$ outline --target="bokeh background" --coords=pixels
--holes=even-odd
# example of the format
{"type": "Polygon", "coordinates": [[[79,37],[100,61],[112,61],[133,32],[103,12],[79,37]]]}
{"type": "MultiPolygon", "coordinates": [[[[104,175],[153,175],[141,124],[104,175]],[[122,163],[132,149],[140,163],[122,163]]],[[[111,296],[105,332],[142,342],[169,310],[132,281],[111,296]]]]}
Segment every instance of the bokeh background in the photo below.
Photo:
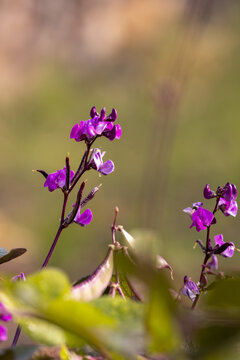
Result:
{"type": "MultiPolygon", "coordinates": [[[[96,144],[107,152],[105,158],[114,160],[116,169],[113,174],[100,178],[97,172],[86,173],[87,191],[97,184],[104,184],[90,205],[94,215],[92,223],[84,229],[74,224],[61,237],[50,263],[65,270],[72,281],[92,271],[105,255],[107,246],[111,241],[110,227],[116,204],[120,209],[118,222],[128,229],[144,229],[147,248],[153,233],[159,253],[167,259],[175,271],[174,286],[177,290],[182,284],[182,277],[187,274],[197,281],[202,257],[200,249],[192,250],[196,238],[204,239],[204,234],[189,229],[190,219],[181,210],[194,202],[203,200],[202,189],[208,182],[213,189],[230,181],[240,187],[240,45],[240,1],[222,0],[67,0],[20,0],[16,1],[0,0],[0,9],[0,246],[9,250],[15,247],[25,247],[29,250],[25,255],[1,267],[2,271],[15,275],[23,271],[27,275],[39,269],[47,253],[58,226],[62,197],[61,191],[49,192],[43,186],[44,180],[40,174],[32,173],[32,169],[41,169],[52,172],[63,167],[66,154],[70,153],[71,168],[77,168],[84,151],[84,144],[69,139],[72,126],[81,120],[88,119],[90,109],[94,104],[99,111],[104,105],[109,113],[115,106],[123,132],[121,140],[112,142],[100,138],[96,144]]],[[[218,214],[215,234],[223,232],[225,241],[232,241],[240,248],[240,225],[239,216],[235,219],[218,214]]],[[[220,266],[227,272],[239,271],[239,255],[235,254],[233,259],[221,259],[220,266]]],[[[206,207],[213,209],[214,203],[209,201],[206,207]]]]}

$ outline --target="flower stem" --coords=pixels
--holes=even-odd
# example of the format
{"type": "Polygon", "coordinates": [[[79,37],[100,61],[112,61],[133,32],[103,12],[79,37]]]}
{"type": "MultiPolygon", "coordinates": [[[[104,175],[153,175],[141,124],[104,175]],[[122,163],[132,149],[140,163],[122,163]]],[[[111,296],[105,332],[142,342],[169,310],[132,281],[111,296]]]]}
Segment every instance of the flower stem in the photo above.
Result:
{"type": "MultiPolygon", "coordinates": [[[[211,225],[207,227],[206,244],[205,256],[204,261],[202,265],[202,268],[200,276],[200,280],[199,281],[201,285],[201,281],[202,282],[205,269],[206,265],[208,261],[211,256],[210,252],[209,254],[210,233],[210,229],[211,225]]],[[[198,295],[196,295],[195,299],[192,305],[191,309],[194,310],[198,302],[200,295],[199,293],[198,295]]],[[[216,203],[214,209],[212,213],[215,214],[218,208],[219,198],[220,200],[219,196],[216,201],[216,203]]]]}
{"type": "MultiPolygon", "coordinates": [[[[64,220],[66,207],[68,198],[68,193],[64,193],[64,199],[62,208],[60,224],[57,232],[51,247],[41,267],[41,269],[45,268],[47,265],[51,257],[55,247],[57,243],[62,231],[64,228],[63,224],[64,220]]],[[[11,346],[13,347],[17,345],[18,340],[21,333],[21,328],[18,324],[18,326],[15,333],[13,341],[11,346]]]]}
{"type": "MultiPolygon", "coordinates": [[[[64,223],[66,207],[68,199],[68,196],[75,186],[80,178],[87,169],[87,167],[88,157],[90,152],[91,146],[96,139],[97,137],[92,141],[93,142],[87,144],[87,149],[85,152],[81,162],[77,171],[74,178],[73,177],[72,182],[70,186],[70,170],[69,159],[67,155],[66,162],[66,166],[67,170],[66,175],[66,181],[64,193],[64,197],[62,209],[61,213],[61,217],[60,224],[53,242],[49,251],[41,267],[41,269],[43,269],[47,266],[55,248],[59,238],[63,230],[66,226],[64,223]]],[[[18,326],[12,343],[12,347],[17,345],[18,340],[21,332],[21,328],[22,327],[18,326]]],[[[81,197],[80,200],[81,202],[81,197]]]]}

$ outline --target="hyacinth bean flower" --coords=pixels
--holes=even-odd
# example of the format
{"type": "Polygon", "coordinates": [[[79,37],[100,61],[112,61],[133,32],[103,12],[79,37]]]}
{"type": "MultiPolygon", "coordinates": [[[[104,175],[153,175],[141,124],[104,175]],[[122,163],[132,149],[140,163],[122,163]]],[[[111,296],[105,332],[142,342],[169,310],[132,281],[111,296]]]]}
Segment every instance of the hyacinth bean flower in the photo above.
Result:
{"type": "Polygon", "coordinates": [[[196,296],[200,294],[199,290],[197,286],[191,279],[186,276],[184,278],[184,285],[181,292],[182,292],[183,295],[187,296],[193,301],[195,300],[196,296]]]}
{"type": "MultiPolygon", "coordinates": [[[[12,316],[6,309],[2,302],[0,302],[0,320],[7,322],[12,320],[12,316]]],[[[4,326],[0,325],[0,342],[3,341],[7,341],[8,337],[8,333],[6,328],[4,326]]]]}
{"type": "Polygon", "coordinates": [[[105,152],[103,152],[101,153],[100,149],[96,148],[94,148],[91,155],[89,162],[89,166],[98,171],[102,174],[105,175],[107,175],[113,172],[114,170],[114,164],[111,160],[107,160],[107,161],[103,163],[103,159],[102,159],[105,154],[105,152]]]}
{"type": "Polygon", "coordinates": [[[109,140],[120,139],[121,135],[121,128],[119,124],[114,125],[114,122],[117,118],[117,111],[113,108],[111,113],[107,117],[105,108],[102,109],[100,114],[97,113],[95,106],[90,110],[90,119],[84,121],[80,121],[80,123],[75,125],[74,126],[71,131],[70,138],[74,138],[77,142],[84,141],[88,143],[95,139],[98,136],[106,136],[109,140]]]}
{"type": "Polygon", "coordinates": [[[204,205],[200,202],[198,202],[193,204],[193,208],[187,207],[189,208],[184,209],[183,211],[191,216],[192,221],[192,225],[191,223],[190,228],[194,227],[195,226],[197,231],[205,230],[208,226],[210,226],[214,218],[214,217],[213,213],[206,209],[202,208],[202,205],[204,205]]]}
{"type": "MultiPolygon", "coordinates": [[[[64,168],[57,171],[48,175],[44,184],[44,187],[48,187],[48,190],[51,192],[59,188],[63,188],[65,186],[66,180],[66,167],[64,167],[64,168]]],[[[74,175],[74,171],[70,170],[70,182],[74,175]]]]}
{"type": "Polygon", "coordinates": [[[80,213],[80,209],[79,209],[76,216],[75,215],[74,222],[83,227],[89,224],[90,224],[91,221],[93,217],[93,215],[90,209],[86,209],[81,215],[80,213]]]}
{"type": "MultiPolygon", "coordinates": [[[[219,254],[223,256],[224,257],[232,257],[234,253],[235,247],[234,243],[230,242],[231,245],[227,247],[228,248],[219,254]]],[[[221,234],[214,236],[214,238],[216,246],[220,246],[219,247],[225,244],[224,240],[223,239],[223,235],[221,234]]]]}
{"type": "Polygon", "coordinates": [[[23,272],[22,272],[18,275],[15,276],[10,280],[15,281],[26,281],[26,278],[23,272]]]}
{"type": "Polygon", "coordinates": [[[238,209],[238,206],[236,201],[237,195],[237,189],[235,185],[233,184],[228,183],[224,186],[223,190],[222,195],[219,200],[218,206],[220,210],[224,213],[225,216],[229,216],[230,215],[236,217],[238,209]]]}

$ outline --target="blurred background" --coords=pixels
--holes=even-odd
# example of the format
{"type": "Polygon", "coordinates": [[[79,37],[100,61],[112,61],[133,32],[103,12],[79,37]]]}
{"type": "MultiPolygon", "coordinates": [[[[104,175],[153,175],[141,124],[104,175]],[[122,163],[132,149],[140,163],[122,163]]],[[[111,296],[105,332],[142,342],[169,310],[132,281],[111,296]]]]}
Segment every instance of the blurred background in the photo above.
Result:
{"type": "MultiPolygon", "coordinates": [[[[107,152],[105,159],[113,159],[116,169],[113,174],[100,178],[97,172],[89,172],[84,178],[88,179],[86,193],[95,185],[104,184],[90,205],[94,215],[91,225],[81,228],[75,224],[63,233],[49,265],[64,268],[72,281],[90,273],[105,256],[107,246],[111,241],[110,229],[116,204],[120,209],[118,220],[127,230],[145,234],[145,247],[150,246],[151,238],[155,238],[158,252],[168,260],[175,272],[174,286],[177,290],[182,284],[183,276],[187,274],[197,281],[203,256],[199,248],[192,250],[196,238],[204,239],[205,234],[188,229],[192,221],[181,211],[196,201],[203,201],[202,191],[207,182],[213,189],[230,181],[240,187],[240,102],[239,98],[240,86],[240,3],[236,0],[98,0],[16,1],[0,0],[0,7],[0,214],[0,246],[9,250],[15,247],[27,247],[28,253],[0,268],[13,275],[23,272],[27,275],[40,268],[56,233],[60,216],[62,197],[61,191],[50,192],[43,187],[44,179],[40,174],[32,173],[32,169],[43,169],[50,173],[64,167],[65,155],[69,152],[72,170],[77,168],[85,149],[85,145],[69,139],[71,128],[78,122],[89,118],[89,110],[94,104],[99,111],[105,106],[108,114],[114,106],[118,112],[118,122],[122,127],[122,139],[111,142],[104,138],[95,143],[107,152]]],[[[225,217],[219,213],[217,217],[218,222],[211,235],[223,232],[225,241],[232,241],[240,248],[240,218],[225,217]]],[[[239,253],[231,259],[221,259],[220,267],[227,272],[239,271],[239,253]]],[[[204,205],[212,211],[215,203],[210,200],[204,205]]],[[[70,201],[75,202],[75,193],[70,201]]]]}

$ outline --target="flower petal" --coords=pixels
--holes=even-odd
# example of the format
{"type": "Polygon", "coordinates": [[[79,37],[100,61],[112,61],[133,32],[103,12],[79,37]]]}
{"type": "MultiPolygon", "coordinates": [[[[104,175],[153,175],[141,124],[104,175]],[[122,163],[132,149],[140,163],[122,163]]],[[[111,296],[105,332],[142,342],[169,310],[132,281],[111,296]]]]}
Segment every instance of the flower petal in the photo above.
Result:
{"type": "Polygon", "coordinates": [[[82,214],[76,216],[74,221],[80,225],[83,226],[87,225],[91,222],[93,215],[90,209],[86,209],[82,214]]]}
{"type": "Polygon", "coordinates": [[[99,172],[104,175],[107,175],[113,172],[114,170],[114,163],[110,160],[108,160],[100,167],[99,172]]]}

